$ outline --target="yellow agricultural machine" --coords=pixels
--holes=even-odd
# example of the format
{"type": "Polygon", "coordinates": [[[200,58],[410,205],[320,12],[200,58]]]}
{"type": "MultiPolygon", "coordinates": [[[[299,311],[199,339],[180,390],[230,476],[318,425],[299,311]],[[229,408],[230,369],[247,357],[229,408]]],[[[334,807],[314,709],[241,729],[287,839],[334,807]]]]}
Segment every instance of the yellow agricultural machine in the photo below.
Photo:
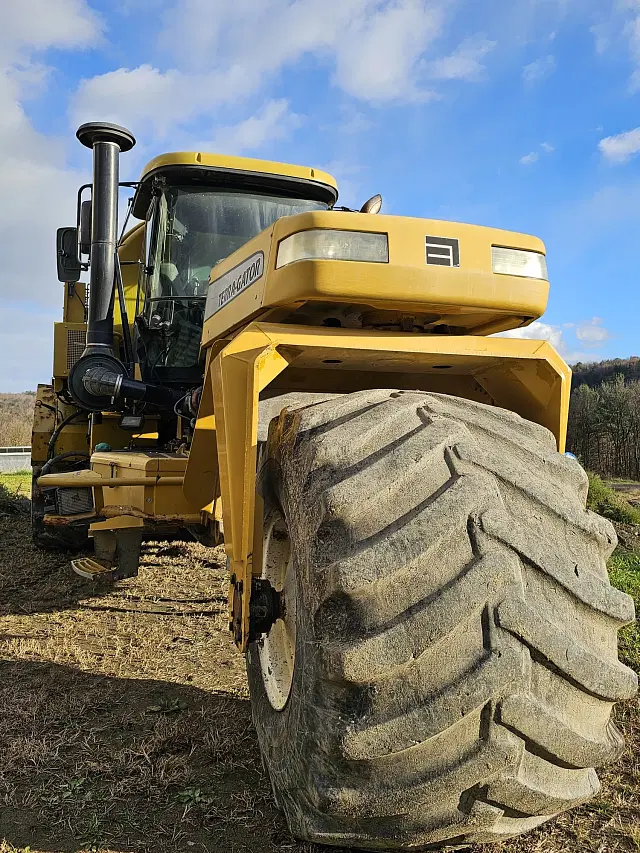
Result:
{"type": "Polygon", "coordinates": [[[591,797],[600,785],[594,768],[618,757],[623,741],[610,719],[613,703],[636,693],[636,676],[617,659],[617,629],[633,619],[632,600],[609,585],[605,563],[616,542],[611,523],[586,510],[587,478],[576,460],[563,455],[571,371],[547,342],[489,335],[526,325],[543,313],[549,293],[544,245],[535,237],[471,225],[379,214],[379,196],[356,212],[337,207],[336,181],[313,168],[202,153],[172,153],[153,159],[135,185],[130,214],[140,222],[117,238],[120,153],[135,144],[130,132],[113,125],[90,123],[79,128],[78,139],[94,151],[93,183],[79,192],[77,227],[58,231],[58,269],[65,293],[63,321],[55,326],[54,383],[39,387],[34,420],[34,538],[42,546],[77,549],[72,567],[83,576],[115,580],[136,574],[143,538],[172,534],[224,545],[229,559],[229,630],[246,659],[254,720],[274,794],[296,837],[324,843],[376,849],[458,846],[514,836],[591,797]],[[89,269],[89,287],[77,282],[89,269]]]}

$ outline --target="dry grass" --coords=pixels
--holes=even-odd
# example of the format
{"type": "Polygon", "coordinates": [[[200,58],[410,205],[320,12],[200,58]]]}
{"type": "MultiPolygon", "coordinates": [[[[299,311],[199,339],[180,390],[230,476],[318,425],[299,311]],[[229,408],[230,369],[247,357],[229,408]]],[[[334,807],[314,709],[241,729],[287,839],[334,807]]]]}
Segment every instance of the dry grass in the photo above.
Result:
{"type": "Polygon", "coordinates": [[[633,481],[615,480],[607,483],[614,491],[636,506],[640,506],[640,482],[633,481]]]}
{"type": "Polygon", "coordinates": [[[35,403],[35,392],[26,392],[22,394],[0,394],[0,446],[17,446],[30,445],[34,403],[35,403]]]}
{"type": "MultiPolygon", "coordinates": [[[[225,576],[221,552],[179,542],[147,544],[140,577],[98,590],[71,574],[66,557],[46,556],[31,548],[25,504],[0,504],[0,534],[4,554],[0,572],[0,834],[0,853],[77,853],[83,851],[182,853],[205,851],[319,853],[321,848],[293,841],[272,801],[251,723],[243,661],[232,645],[226,629],[225,576]]],[[[521,840],[503,844],[502,853],[586,851],[605,853],[640,850],[640,717],[638,704],[630,703],[617,714],[629,742],[624,760],[602,775],[603,792],[588,805],[521,840]]]]}

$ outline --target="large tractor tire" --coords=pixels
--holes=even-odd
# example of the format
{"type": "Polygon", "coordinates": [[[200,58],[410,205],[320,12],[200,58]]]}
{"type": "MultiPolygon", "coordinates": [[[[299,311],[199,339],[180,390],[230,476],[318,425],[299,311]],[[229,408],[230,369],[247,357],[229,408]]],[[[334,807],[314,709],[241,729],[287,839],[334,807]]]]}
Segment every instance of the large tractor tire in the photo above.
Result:
{"type": "Polygon", "coordinates": [[[272,423],[258,481],[265,503],[265,576],[283,592],[284,612],[266,637],[248,647],[248,670],[254,721],[273,790],[295,836],[316,842],[378,849],[498,841],[528,830],[595,795],[600,785],[594,768],[618,757],[624,742],[609,717],[614,702],[634,695],[638,678],[617,659],[617,629],[634,619],[632,599],[610,586],[605,564],[617,541],[611,523],[585,509],[587,478],[578,463],[557,453],[552,433],[507,411],[440,394],[375,390],[350,394],[284,413],[272,423]]]}

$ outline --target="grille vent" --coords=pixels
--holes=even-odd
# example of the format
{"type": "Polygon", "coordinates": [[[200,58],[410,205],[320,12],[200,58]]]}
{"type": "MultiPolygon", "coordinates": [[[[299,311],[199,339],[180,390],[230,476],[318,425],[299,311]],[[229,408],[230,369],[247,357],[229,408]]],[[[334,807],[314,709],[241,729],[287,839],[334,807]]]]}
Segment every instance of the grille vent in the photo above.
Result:
{"type": "Polygon", "coordinates": [[[56,492],[58,514],[66,516],[71,515],[88,513],[93,510],[93,496],[91,488],[59,488],[55,490],[56,492]]]}
{"type": "Polygon", "coordinates": [[[69,371],[82,355],[86,345],[86,331],[69,329],[67,332],[67,371],[69,371]]]}

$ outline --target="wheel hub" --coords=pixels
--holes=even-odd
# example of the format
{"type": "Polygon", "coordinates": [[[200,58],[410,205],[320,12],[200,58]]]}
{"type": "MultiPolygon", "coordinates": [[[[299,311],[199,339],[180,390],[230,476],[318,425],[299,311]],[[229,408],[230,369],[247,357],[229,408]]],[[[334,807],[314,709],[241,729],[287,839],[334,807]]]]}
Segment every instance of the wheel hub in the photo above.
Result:
{"type": "MultiPolygon", "coordinates": [[[[294,671],[296,640],[296,582],[288,530],[284,519],[280,513],[274,513],[265,519],[264,556],[262,576],[257,582],[258,596],[256,601],[255,630],[262,625],[268,626],[258,644],[258,651],[262,676],[266,694],[272,707],[279,711],[283,710],[290,694],[294,671]]],[[[254,599],[252,593],[251,607],[253,620],[254,599]]]]}

